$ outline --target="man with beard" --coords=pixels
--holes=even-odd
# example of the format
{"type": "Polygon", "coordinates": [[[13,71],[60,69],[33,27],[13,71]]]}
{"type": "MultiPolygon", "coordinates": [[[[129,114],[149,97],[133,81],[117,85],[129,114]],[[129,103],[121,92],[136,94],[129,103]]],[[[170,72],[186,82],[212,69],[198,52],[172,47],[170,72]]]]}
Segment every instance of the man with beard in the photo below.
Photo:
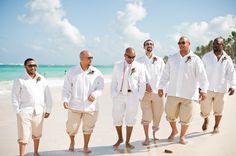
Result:
{"type": "Polygon", "coordinates": [[[213,51],[210,52],[204,55],[202,59],[205,67],[209,82],[209,87],[207,93],[207,98],[203,101],[201,103],[201,115],[204,119],[204,124],[203,122],[202,129],[203,131],[207,130],[208,126],[209,119],[208,118],[213,108],[213,110],[215,118],[215,123],[213,131],[213,133],[218,133],[219,131],[219,124],[222,117],[222,115],[224,104],[224,97],[225,93],[229,92],[229,95],[233,95],[235,90],[236,82],[235,71],[233,63],[231,58],[226,53],[223,49],[224,45],[224,41],[222,37],[217,37],[219,38],[214,39],[213,46],[213,51]]]}
{"type": "Polygon", "coordinates": [[[80,54],[80,64],[67,72],[65,77],[62,94],[63,99],[64,103],[63,104],[65,109],[68,109],[68,119],[66,125],[66,130],[70,138],[70,143],[69,150],[74,152],[74,146],[75,142],[74,138],[78,131],[81,121],[83,122],[83,127],[82,127],[84,139],[84,145],[83,149],[84,153],[89,153],[92,151],[88,147],[89,141],[95,125],[97,119],[98,111],[98,99],[101,94],[104,87],[104,81],[102,73],[96,68],[91,65],[93,57],[91,53],[87,50],[83,50],[80,54]]]}
{"type": "Polygon", "coordinates": [[[134,60],[136,56],[135,50],[130,47],[125,50],[124,59],[120,61],[115,64],[112,77],[111,90],[111,95],[113,99],[113,108],[112,112],[113,118],[113,123],[115,126],[118,137],[117,142],[112,147],[117,148],[123,142],[123,138],[122,131],[123,120],[125,120],[126,130],[126,140],[125,145],[127,149],[131,149],[135,148],[131,143],[130,145],[130,140],[134,124],[135,124],[138,110],[139,102],[142,98],[144,94],[145,88],[145,70],[143,66],[134,60]]]}
{"type": "Polygon", "coordinates": [[[188,38],[184,36],[181,36],[178,43],[179,48],[179,52],[169,57],[164,70],[160,81],[159,86],[158,94],[162,97],[164,93],[163,90],[168,84],[167,95],[167,99],[165,107],[166,117],[170,124],[172,131],[168,138],[169,142],[174,140],[175,136],[178,132],[176,124],[176,120],[179,116],[181,125],[181,131],[179,141],[180,144],[186,144],[185,136],[190,123],[192,119],[193,111],[194,101],[201,100],[205,100],[206,96],[208,84],[207,77],[204,67],[203,63],[199,57],[190,50],[190,42],[188,38]]]}
{"type": "Polygon", "coordinates": [[[150,144],[149,137],[149,125],[152,120],[153,122],[152,130],[153,132],[153,139],[155,144],[156,140],[155,134],[159,129],[160,120],[163,113],[163,109],[164,97],[159,97],[158,94],[158,87],[159,83],[165,64],[162,58],[161,58],[157,56],[153,53],[154,43],[151,39],[145,41],[143,45],[145,50],[145,54],[144,56],[139,58],[137,61],[144,65],[146,68],[146,78],[147,82],[146,83],[146,91],[144,96],[141,102],[142,116],[142,120],[141,122],[143,125],[145,136],[145,140],[142,145],[148,145],[150,144]]]}
{"type": "Polygon", "coordinates": [[[30,136],[31,131],[32,133],[32,138],[34,142],[34,156],[39,156],[38,150],[41,136],[42,136],[42,131],[44,118],[48,118],[50,114],[52,107],[52,99],[48,85],[47,81],[43,76],[36,72],[37,66],[35,59],[29,58],[25,60],[24,65],[26,72],[21,76],[15,80],[13,85],[12,92],[12,103],[16,113],[17,113],[17,122],[18,134],[19,150],[20,156],[24,155],[26,145],[30,136]]]}

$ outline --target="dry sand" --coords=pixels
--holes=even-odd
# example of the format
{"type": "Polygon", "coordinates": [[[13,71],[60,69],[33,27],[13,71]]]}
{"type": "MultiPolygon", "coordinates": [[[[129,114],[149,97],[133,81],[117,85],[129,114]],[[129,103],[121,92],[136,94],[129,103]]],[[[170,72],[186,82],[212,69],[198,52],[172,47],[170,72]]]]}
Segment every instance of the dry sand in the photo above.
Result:
{"type": "MultiPolygon", "coordinates": [[[[152,156],[166,156],[170,155],[177,156],[236,156],[236,150],[235,146],[236,140],[236,135],[233,133],[236,132],[236,125],[234,120],[234,116],[236,113],[236,95],[230,97],[226,95],[226,102],[219,134],[213,135],[209,132],[213,130],[214,120],[211,115],[208,131],[204,133],[201,131],[202,119],[199,114],[199,106],[197,103],[195,106],[194,120],[190,126],[187,136],[188,144],[184,145],[178,144],[178,134],[173,143],[167,142],[167,138],[171,130],[168,123],[165,118],[165,113],[162,117],[160,130],[158,131],[157,135],[160,140],[155,144],[152,143],[148,146],[142,146],[141,144],[144,138],[143,128],[140,123],[141,117],[141,111],[140,109],[137,118],[137,122],[134,128],[131,142],[135,145],[135,149],[131,151],[127,150],[122,143],[119,149],[115,150],[112,148],[112,144],[114,144],[117,138],[115,129],[112,123],[112,117],[111,113],[112,107],[112,101],[109,94],[110,87],[110,83],[106,83],[102,97],[100,99],[100,110],[98,120],[90,141],[90,146],[92,151],[91,156],[104,155],[120,155],[145,156],[143,155],[152,156]],[[164,153],[165,149],[173,151],[173,153],[164,153]]],[[[70,152],[67,150],[69,145],[69,139],[65,131],[65,125],[67,118],[67,111],[63,109],[61,98],[61,85],[51,87],[51,91],[54,99],[53,106],[53,110],[50,117],[44,121],[44,125],[43,136],[41,140],[39,151],[42,156],[61,156],[84,155],[82,151],[83,143],[82,132],[80,127],[79,133],[76,137],[76,148],[75,152],[70,152]]],[[[11,156],[18,155],[17,131],[16,126],[16,116],[12,109],[11,102],[10,91],[6,92],[0,92],[1,109],[0,110],[0,156],[11,156]]],[[[31,139],[26,149],[26,156],[33,156],[33,143],[31,139]]],[[[11,87],[11,83],[7,87],[11,87]]],[[[1,91],[4,88],[0,88],[1,91]]]]}

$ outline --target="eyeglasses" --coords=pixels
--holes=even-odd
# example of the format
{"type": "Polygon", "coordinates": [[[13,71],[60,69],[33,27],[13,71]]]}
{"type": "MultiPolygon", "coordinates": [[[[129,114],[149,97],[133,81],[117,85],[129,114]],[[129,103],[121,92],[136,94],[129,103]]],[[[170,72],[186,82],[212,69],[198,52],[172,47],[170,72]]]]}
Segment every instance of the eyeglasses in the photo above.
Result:
{"type": "Polygon", "coordinates": [[[37,65],[35,64],[30,64],[26,66],[32,68],[33,67],[37,67],[37,65]]]}
{"type": "Polygon", "coordinates": [[[130,59],[133,59],[137,56],[130,56],[126,54],[124,55],[130,59]]]}
{"type": "Polygon", "coordinates": [[[180,42],[178,42],[178,45],[183,44],[184,46],[186,42],[184,41],[180,42]]]}

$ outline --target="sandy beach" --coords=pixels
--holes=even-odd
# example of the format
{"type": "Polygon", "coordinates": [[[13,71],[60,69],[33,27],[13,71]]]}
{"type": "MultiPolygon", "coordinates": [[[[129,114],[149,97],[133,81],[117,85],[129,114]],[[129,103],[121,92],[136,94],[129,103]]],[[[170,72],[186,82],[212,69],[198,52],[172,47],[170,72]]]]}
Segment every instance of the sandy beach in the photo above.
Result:
{"type": "MultiPolygon", "coordinates": [[[[131,140],[132,144],[135,145],[135,149],[131,151],[125,149],[124,144],[122,144],[119,149],[115,150],[112,147],[117,138],[115,129],[112,123],[112,100],[110,96],[110,82],[111,76],[105,76],[106,80],[104,91],[100,99],[100,110],[97,123],[89,145],[90,145],[92,151],[91,156],[110,155],[153,156],[166,156],[170,155],[177,156],[236,156],[236,150],[235,146],[236,135],[233,133],[236,132],[236,125],[233,120],[236,113],[236,107],[235,103],[236,99],[236,95],[230,97],[226,95],[226,102],[224,110],[224,114],[221,122],[220,133],[215,135],[210,134],[213,129],[214,121],[211,115],[208,132],[202,132],[201,127],[203,120],[200,116],[199,111],[199,104],[196,104],[194,108],[194,119],[188,131],[187,139],[189,143],[185,145],[178,144],[178,134],[174,142],[171,143],[166,140],[171,130],[168,123],[165,118],[165,113],[163,114],[160,129],[157,134],[159,141],[155,144],[152,143],[148,146],[142,146],[142,142],[144,138],[143,128],[140,122],[141,118],[141,112],[140,108],[139,111],[131,140]],[[164,153],[165,149],[173,151],[173,153],[164,153]]],[[[61,92],[63,79],[49,79],[49,82],[53,98],[53,110],[49,118],[45,120],[44,125],[43,136],[40,144],[39,151],[42,156],[62,156],[83,155],[82,149],[83,145],[83,140],[81,128],[76,138],[76,152],[70,152],[67,150],[69,145],[69,138],[65,131],[65,125],[67,118],[67,112],[63,107],[61,99],[61,92]]],[[[11,156],[18,155],[18,150],[16,122],[16,116],[12,109],[11,100],[11,91],[12,81],[0,81],[0,99],[1,103],[0,116],[0,156],[11,156]]],[[[31,139],[26,149],[26,156],[33,156],[33,143],[31,139]]]]}

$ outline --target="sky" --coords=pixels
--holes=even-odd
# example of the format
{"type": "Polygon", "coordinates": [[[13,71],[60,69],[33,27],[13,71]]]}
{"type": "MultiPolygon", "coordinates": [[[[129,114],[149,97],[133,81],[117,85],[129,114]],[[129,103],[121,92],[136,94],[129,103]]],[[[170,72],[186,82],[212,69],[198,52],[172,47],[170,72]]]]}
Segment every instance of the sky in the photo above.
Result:
{"type": "Polygon", "coordinates": [[[79,53],[86,48],[94,55],[94,65],[110,65],[117,61],[123,59],[125,49],[132,46],[136,51],[137,58],[144,55],[143,42],[147,39],[152,39],[155,43],[154,53],[161,57],[168,56],[178,52],[178,47],[177,42],[180,36],[187,36],[190,40],[191,44],[191,48],[194,52],[196,46],[204,45],[218,36],[228,37],[232,31],[236,31],[236,0],[231,0],[157,0],[58,0],[0,0],[0,64],[22,64],[26,58],[32,57],[40,64],[79,64],[79,53]]]}

